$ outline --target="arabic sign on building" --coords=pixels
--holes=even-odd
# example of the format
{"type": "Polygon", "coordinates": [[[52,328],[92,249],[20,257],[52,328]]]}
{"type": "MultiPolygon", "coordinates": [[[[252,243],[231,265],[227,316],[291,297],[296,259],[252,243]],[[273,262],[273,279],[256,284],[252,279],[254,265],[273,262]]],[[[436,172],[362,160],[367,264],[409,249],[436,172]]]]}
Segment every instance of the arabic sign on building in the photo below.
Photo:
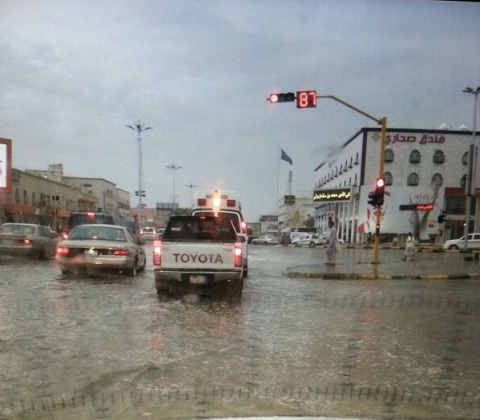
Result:
{"type": "Polygon", "coordinates": [[[330,202],[338,202],[349,201],[351,198],[351,188],[345,188],[343,189],[337,189],[315,190],[314,193],[313,200],[315,203],[330,202]]]}

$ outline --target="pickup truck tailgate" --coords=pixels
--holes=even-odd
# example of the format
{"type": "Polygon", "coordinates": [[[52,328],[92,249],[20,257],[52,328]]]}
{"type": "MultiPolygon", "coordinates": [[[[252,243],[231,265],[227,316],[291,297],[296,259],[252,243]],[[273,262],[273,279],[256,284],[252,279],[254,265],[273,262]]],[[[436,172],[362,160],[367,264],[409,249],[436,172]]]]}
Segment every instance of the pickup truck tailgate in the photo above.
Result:
{"type": "Polygon", "coordinates": [[[162,270],[202,271],[231,270],[234,266],[234,243],[212,243],[204,242],[200,243],[178,242],[164,242],[162,248],[162,270]]]}

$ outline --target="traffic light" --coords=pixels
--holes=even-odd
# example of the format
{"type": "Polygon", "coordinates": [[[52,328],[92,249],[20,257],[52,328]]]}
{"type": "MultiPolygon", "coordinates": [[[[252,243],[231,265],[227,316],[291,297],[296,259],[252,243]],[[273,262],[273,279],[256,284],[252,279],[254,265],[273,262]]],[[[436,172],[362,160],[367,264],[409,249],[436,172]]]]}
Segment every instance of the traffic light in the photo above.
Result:
{"type": "Polygon", "coordinates": [[[376,187],[375,191],[377,199],[376,203],[377,205],[378,206],[382,206],[384,202],[384,198],[385,182],[384,178],[378,178],[376,181],[376,187]]]}
{"type": "Polygon", "coordinates": [[[369,193],[368,198],[369,196],[368,204],[369,204],[375,207],[379,207],[383,205],[384,201],[384,197],[385,181],[383,178],[378,178],[376,181],[375,186],[375,190],[369,193]]]}
{"type": "Polygon", "coordinates": [[[268,99],[272,104],[283,102],[291,102],[295,101],[295,95],[292,91],[287,93],[278,93],[270,94],[269,98],[268,99]]]}

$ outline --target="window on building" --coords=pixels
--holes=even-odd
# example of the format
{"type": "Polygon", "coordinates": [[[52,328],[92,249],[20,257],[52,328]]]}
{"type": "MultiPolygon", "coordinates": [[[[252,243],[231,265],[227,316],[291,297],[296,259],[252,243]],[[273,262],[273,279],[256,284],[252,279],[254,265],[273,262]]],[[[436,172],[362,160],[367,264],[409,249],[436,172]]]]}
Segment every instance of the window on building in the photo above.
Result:
{"type": "Polygon", "coordinates": [[[463,165],[467,165],[468,163],[468,151],[467,151],[463,154],[462,159],[462,163],[463,165]]]}
{"type": "Polygon", "coordinates": [[[439,173],[435,173],[432,178],[432,185],[440,187],[443,185],[444,179],[443,181],[443,176],[439,173]]]}
{"type": "Polygon", "coordinates": [[[350,160],[349,168],[352,168],[353,166],[353,155],[350,160]]]}
{"type": "Polygon", "coordinates": [[[356,156],[354,164],[355,163],[356,166],[359,162],[359,155],[357,151],[356,156]]]}
{"type": "Polygon", "coordinates": [[[437,164],[443,164],[445,161],[445,154],[440,150],[436,150],[433,157],[433,162],[437,164]]]}
{"type": "Polygon", "coordinates": [[[387,186],[391,186],[393,183],[393,177],[391,173],[389,172],[385,172],[384,175],[385,183],[387,186]]]}
{"type": "Polygon", "coordinates": [[[416,172],[412,172],[408,177],[407,184],[410,186],[415,186],[419,184],[419,177],[417,173],[416,172]]]}
{"type": "Polygon", "coordinates": [[[36,196],[35,192],[32,192],[31,198],[31,202],[34,207],[37,203],[36,198],[36,196]]]}
{"type": "Polygon", "coordinates": [[[460,185],[463,189],[464,188],[466,187],[467,175],[467,174],[464,174],[461,179],[460,181],[460,185]]]}
{"type": "Polygon", "coordinates": [[[410,163],[415,164],[416,164],[421,162],[421,155],[419,151],[417,150],[413,150],[410,154],[409,161],[410,159],[410,163]]]}
{"type": "Polygon", "coordinates": [[[385,150],[384,161],[388,163],[395,161],[394,160],[394,151],[393,153],[392,149],[387,149],[385,150]]]}
{"type": "Polygon", "coordinates": [[[28,194],[26,190],[24,190],[23,193],[23,202],[24,204],[28,204],[28,194]]]}

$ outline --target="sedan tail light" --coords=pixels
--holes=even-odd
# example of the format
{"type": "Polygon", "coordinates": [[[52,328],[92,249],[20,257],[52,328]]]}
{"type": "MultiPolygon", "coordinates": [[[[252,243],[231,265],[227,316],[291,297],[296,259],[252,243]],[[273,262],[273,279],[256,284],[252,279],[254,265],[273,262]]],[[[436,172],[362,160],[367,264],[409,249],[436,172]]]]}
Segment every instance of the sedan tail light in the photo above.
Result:
{"type": "Polygon", "coordinates": [[[153,244],[153,263],[154,267],[160,267],[161,265],[162,244],[162,242],[158,240],[155,240],[153,244]]]}
{"type": "Polygon", "coordinates": [[[120,256],[127,256],[129,255],[129,251],[125,249],[118,249],[113,251],[113,255],[120,256]]]}
{"type": "Polygon", "coordinates": [[[69,255],[69,248],[67,247],[57,247],[56,254],[59,256],[65,256],[69,255]]]}
{"type": "Polygon", "coordinates": [[[235,267],[242,267],[243,265],[243,261],[242,248],[240,243],[235,243],[234,252],[234,263],[235,267]]]}

